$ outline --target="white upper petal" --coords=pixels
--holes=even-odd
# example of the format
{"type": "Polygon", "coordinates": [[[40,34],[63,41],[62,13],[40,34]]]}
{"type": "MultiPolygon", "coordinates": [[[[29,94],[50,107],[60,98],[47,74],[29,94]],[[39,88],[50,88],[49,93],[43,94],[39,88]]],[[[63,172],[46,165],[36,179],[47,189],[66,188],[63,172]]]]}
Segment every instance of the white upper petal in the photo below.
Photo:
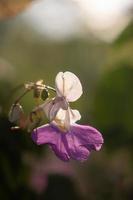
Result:
{"type": "Polygon", "coordinates": [[[72,102],[77,100],[82,94],[83,93],[82,88],[82,87],[81,83],[79,79],[76,75],[72,73],[67,71],[68,72],[59,72],[56,77],[55,79],[55,83],[56,91],[58,96],[64,96],[68,102],[72,102]]]}

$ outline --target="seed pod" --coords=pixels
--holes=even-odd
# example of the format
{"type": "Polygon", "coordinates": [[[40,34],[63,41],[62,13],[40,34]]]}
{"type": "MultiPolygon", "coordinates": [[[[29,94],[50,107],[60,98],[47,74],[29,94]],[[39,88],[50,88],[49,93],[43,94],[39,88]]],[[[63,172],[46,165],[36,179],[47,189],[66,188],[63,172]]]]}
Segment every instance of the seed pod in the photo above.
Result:
{"type": "Polygon", "coordinates": [[[43,89],[45,90],[42,90],[41,94],[41,98],[44,102],[49,96],[49,93],[47,89],[43,89]]]}
{"type": "Polygon", "coordinates": [[[12,105],[10,110],[9,113],[8,118],[9,116],[9,121],[13,123],[14,122],[18,121],[21,117],[24,112],[23,113],[23,109],[22,106],[18,103],[16,104],[14,104],[12,105]]]}

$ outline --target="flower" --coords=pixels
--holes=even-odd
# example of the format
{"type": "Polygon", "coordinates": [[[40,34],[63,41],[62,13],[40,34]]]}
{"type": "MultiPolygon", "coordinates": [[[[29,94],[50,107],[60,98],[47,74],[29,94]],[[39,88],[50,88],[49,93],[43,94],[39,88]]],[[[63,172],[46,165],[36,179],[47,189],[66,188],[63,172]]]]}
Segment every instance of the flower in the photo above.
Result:
{"type": "Polygon", "coordinates": [[[50,121],[50,123],[37,128],[33,130],[32,134],[32,138],[35,143],[39,145],[48,144],[59,158],[64,161],[68,161],[71,159],[82,161],[86,160],[90,154],[91,150],[96,150],[96,151],[100,150],[103,143],[103,138],[100,132],[91,126],[75,124],[81,117],[81,116],[78,110],[74,110],[70,108],[69,103],[76,100],[81,96],[82,92],[82,88],[81,84],[79,80],[73,73],[69,72],[59,72],[56,77],[55,81],[57,97],[47,101],[45,104],[41,105],[50,121]]]}
{"type": "Polygon", "coordinates": [[[65,110],[71,109],[69,107],[69,102],[73,102],[77,100],[82,94],[82,86],[80,82],[80,81],[76,75],[72,73],[67,71],[68,72],[59,72],[56,77],[55,80],[56,97],[47,101],[43,104],[40,106],[44,111],[46,115],[50,121],[54,120],[57,114],[61,107],[64,111],[65,110]]]}

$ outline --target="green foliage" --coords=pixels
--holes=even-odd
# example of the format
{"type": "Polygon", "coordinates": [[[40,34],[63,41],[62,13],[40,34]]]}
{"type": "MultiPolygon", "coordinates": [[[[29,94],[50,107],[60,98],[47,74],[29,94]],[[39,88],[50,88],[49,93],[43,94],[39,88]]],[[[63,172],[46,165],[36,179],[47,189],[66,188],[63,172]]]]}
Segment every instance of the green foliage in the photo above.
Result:
{"type": "Polygon", "coordinates": [[[114,70],[110,70],[110,71],[104,74],[98,87],[97,90],[94,101],[94,108],[93,106],[94,112],[94,119],[100,128],[101,127],[105,132],[105,137],[109,138],[108,137],[110,132],[111,141],[112,139],[111,145],[113,142],[113,146],[117,146],[117,148],[119,148],[118,144],[125,145],[129,146],[128,145],[130,142],[130,147],[133,140],[133,125],[132,121],[133,105],[133,94],[132,90],[133,86],[133,68],[125,64],[123,67],[121,66],[114,70]],[[118,142],[117,144],[116,141],[118,142]]]}
{"type": "Polygon", "coordinates": [[[125,43],[129,42],[133,40],[133,23],[132,21],[124,31],[123,31],[115,42],[116,43],[114,44],[119,46],[120,44],[120,46],[124,44],[125,43]]]}

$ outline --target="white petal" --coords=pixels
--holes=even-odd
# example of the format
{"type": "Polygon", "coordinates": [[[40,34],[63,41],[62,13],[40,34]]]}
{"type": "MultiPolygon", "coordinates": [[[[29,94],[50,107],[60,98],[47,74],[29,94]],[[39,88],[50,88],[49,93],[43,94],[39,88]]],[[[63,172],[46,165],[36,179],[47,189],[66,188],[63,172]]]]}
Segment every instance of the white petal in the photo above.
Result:
{"type": "Polygon", "coordinates": [[[71,123],[75,123],[77,121],[81,119],[81,116],[78,110],[76,110],[70,109],[69,113],[70,111],[70,119],[71,123]]]}
{"type": "Polygon", "coordinates": [[[49,120],[52,121],[53,121],[57,114],[57,113],[61,107],[61,102],[55,102],[57,103],[52,102],[54,103],[50,111],[49,120]]]}
{"type": "Polygon", "coordinates": [[[72,124],[81,119],[81,116],[78,110],[75,110],[68,108],[68,110],[66,110],[60,109],[57,114],[56,117],[57,120],[62,121],[62,123],[67,119],[65,118],[69,118],[65,116],[69,114],[70,122],[70,124],[72,124]]]}
{"type": "Polygon", "coordinates": [[[54,104],[58,104],[61,106],[59,107],[65,110],[69,109],[68,108],[68,103],[64,97],[61,97],[57,96],[56,98],[55,96],[54,103],[54,104]]]}
{"type": "Polygon", "coordinates": [[[60,109],[57,114],[55,120],[52,122],[56,123],[57,126],[63,130],[69,130],[71,125],[72,124],[74,123],[81,118],[81,116],[78,110],[73,110],[69,108],[66,110],[60,109]]]}
{"type": "Polygon", "coordinates": [[[68,108],[68,104],[65,99],[66,98],[58,97],[53,98],[55,99],[51,99],[47,101],[43,104],[39,106],[45,113],[47,117],[50,121],[53,121],[56,116],[56,115],[60,108],[65,109],[63,110],[67,110],[68,108]]]}
{"type": "Polygon", "coordinates": [[[79,79],[76,75],[72,73],[67,71],[68,72],[59,72],[56,77],[55,81],[56,91],[58,96],[64,96],[68,102],[71,102],[75,101],[81,96],[83,92],[82,90],[82,86],[79,79]]]}

